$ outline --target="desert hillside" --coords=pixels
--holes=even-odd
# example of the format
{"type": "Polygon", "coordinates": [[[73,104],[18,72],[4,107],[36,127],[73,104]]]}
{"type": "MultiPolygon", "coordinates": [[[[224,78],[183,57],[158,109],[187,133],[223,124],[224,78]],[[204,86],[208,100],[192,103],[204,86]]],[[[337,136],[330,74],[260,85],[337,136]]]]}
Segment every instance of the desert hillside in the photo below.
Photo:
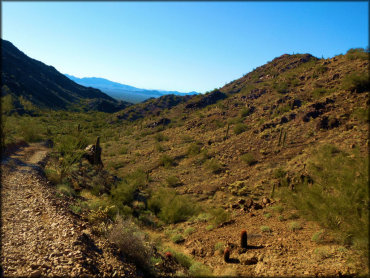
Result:
{"type": "MultiPolygon", "coordinates": [[[[49,145],[42,171],[49,182],[48,189],[57,201],[52,205],[64,204],[66,218],[75,217],[86,224],[84,232],[103,250],[96,267],[103,273],[113,275],[115,268],[122,264],[118,274],[135,275],[204,276],[317,276],[368,275],[368,232],[369,200],[368,195],[369,53],[362,49],[351,49],[345,54],[326,59],[319,59],[309,54],[282,55],[248,73],[242,77],[203,95],[187,96],[166,96],[129,106],[112,114],[96,111],[82,112],[37,109],[37,116],[8,113],[15,107],[9,99],[2,97],[3,109],[3,121],[2,145],[5,156],[28,149],[24,145],[47,141],[49,145]]],[[[31,270],[44,275],[64,274],[53,270],[59,264],[51,264],[51,268],[41,268],[44,259],[39,257],[40,263],[31,270]]],[[[1,262],[5,275],[20,275],[11,264],[6,259],[1,262]]],[[[76,275],[94,273],[83,265],[79,268],[69,267],[76,275]]],[[[7,222],[3,223],[2,238],[7,230],[7,222]]],[[[94,260],[89,250],[85,256],[94,260]]],[[[4,172],[9,178],[17,175],[4,172]]],[[[69,235],[70,241],[76,240],[74,235],[69,235]]],[[[13,167],[20,172],[20,165],[13,167]]]]}

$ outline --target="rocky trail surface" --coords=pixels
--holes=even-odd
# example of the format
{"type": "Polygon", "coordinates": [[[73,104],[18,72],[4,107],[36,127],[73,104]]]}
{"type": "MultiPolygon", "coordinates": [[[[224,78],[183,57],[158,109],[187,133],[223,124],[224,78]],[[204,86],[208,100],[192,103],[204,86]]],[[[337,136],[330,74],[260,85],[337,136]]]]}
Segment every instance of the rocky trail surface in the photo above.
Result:
{"type": "Polygon", "coordinates": [[[1,229],[1,262],[2,274],[7,277],[70,276],[86,277],[95,276],[122,276],[135,277],[140,276],[133,264],[124,263],[116,248],[107,241],[97,237],[90,232],[86,223],[68,210],[68,204],[61,199],[56,197],[54,189],[42,174],[41,168],[47,157],[48,149],[41,144],[32,144],[3,159],[2,164],[1,213],[2,224],[1,229]]]}

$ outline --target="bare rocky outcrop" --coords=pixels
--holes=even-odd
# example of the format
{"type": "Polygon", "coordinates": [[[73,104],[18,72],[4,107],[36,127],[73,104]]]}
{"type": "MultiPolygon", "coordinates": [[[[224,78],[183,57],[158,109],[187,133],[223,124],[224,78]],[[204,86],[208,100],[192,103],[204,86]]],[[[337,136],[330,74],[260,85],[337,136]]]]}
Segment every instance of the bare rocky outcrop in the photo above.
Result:
{"type": "Polygon", "coordinates": [[[85,152],[83,156],[85,158],[93,165],[97,165],[103,167],[103,164],[101,159],[101,155],[102,149],[100,146],[100,137],[98,136],[96,140],[96,144],[93,144],[86,147],[85,152]]]}

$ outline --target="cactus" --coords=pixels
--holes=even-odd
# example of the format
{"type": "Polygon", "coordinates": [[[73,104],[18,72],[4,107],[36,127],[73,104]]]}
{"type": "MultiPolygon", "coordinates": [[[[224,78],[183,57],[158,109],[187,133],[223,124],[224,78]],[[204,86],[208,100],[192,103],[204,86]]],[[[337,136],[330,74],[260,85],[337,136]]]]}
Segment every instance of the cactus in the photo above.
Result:
{"type": "Polygon", "coordinates": [[[227,248],[225,248],[224,253],[224,261],[226,262],[230,262],[230,250],[227,246],[227,248]]]}
{"type": "Polygon", "coordinates": [[[166,258],[171,259],[173,258],[173,256],[171,252],[166,252],[165,254],[166,258]]]}
{"type": "Polygon", "coordinates": [[[100,137],[98,136],[96,140],[94,156],[94,164],[97,165],[102,165],[101,156],[102,148],[101,150],[100,143],[100,137]]]}
{"type": "Polygon", "coordinates": [[[283,128],[280,129],[279,137],[278,146],[282,145],[281,144],[282,135],[283,131],[283,128]]]}
{"type": "Polygon", "coordinates": [[[287,133],[285,130],[282,142],[282,146],[284,147],[285,145],[287,133]]]}
{"type": "Polygon", "coordinates": [[[224,140],[228,139],[229,128],[230,124],[228,122],[227,127],[226,134],[224,138],[224,140]]]}
{"type": "Polygon", "coordinates": [[[275,184],[274,182],[270,196],[270,198],[273,198],[274,197],[275,189],[275,184]]]}
{"type": "Polygon", "coordinates": [[[241,248],[247,248],[247,234],[246,230],[242,230],[241,233],[241,248]]]}

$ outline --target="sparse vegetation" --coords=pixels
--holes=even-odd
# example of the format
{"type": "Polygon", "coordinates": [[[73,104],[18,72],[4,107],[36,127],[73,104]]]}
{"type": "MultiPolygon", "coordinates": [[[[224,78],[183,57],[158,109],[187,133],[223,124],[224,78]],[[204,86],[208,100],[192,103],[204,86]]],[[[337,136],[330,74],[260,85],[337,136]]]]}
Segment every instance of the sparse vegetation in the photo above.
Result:
{"type": "Polygon", "coordinates": [[[324,230],[321,230],[317,232],[313,234],[313,235],[311,239],[311,241],[313,241],[318,244],[322,242],[323,240],[324,234],[324,230]]]}
{"type": "Polygon", "coordinates": [[[370,86],[369,75],[370,74],[366,73],[361,74],[355,73],[349,75],[344,79],[343,84],[343,89],[347,90],[353,93],[362,93],[367,91],[368,93],[370,86]]]}
{"type": "Polygon", "coordinates": [[[175,223],[187,220],[190,217],[200,210],[195,206],[187,196],[183,196],[177,195],[176,191],[170,188],[161,188],[155,192],[151,198],[148,202],[148,207],[162,220],[167,223],[175,223]]]}
{"type": "Polygon", "coordinates": [[[352,48],[348,50],[346,54],[347,59],[352,60],[358,59],[365,60],[369,60],[369,51],[365,51],[365,49],[361,48],[352,48]]]}
{"type": "Polygon", "coordinates": [[[342,242],[348,244],[354,244],[360,248],[367,249],[368,239],[367,233],[368,225],[368,210],[367,205],[369,201],[368,196],[368,157],[363,157],[355,150],[353,154],[346,153],[331,145],[324,145],[316,151],[309,161],[309,172],[315,182],[311,186],[306,183],[300,184],[294,193],[288,193],[285,189],[281,195],[285,201],[300,211],[305,217],[319,222],[324,227],[333,231],[342,242]]]}
{"type": "Polygon", "coordinates": [[[189,268],[189,274],[193,277],[199,277],[210,276],[212,273],[211,269],[205,265],[199,262],[195,263],[189,268]]]}
{"type": "Polygon", "coordinates": [[[246,164],[250,166],[251,166],[258,162],[257,161],[253,155],[252,153],[246,153],[241,156],[242,161],[246,163],[246,164]]]}
{"type": "Polygon", "coordinates": [[[210,171],[215,174],[219,173],[221,172],[223,168],[221,164],[214,158],[210,159],[210,160],[206,162],[205,167],[210,171]]]}
{"type": "Polygon", "coordinates": [[[289,225],[289,229],[294,232],[298,230],[301,230],[302,228],[300,224],[301,223],[295,222],[290,222],[289,225]]]}
{"type": "Polygon", "coordinates": [[[166,178],[166,182],[169,187],[175,187],[179,185],[180,185],[181,182],[179,178],[175,176],[170,176],[166,178]]]}
{"type": "MultiPolygon", "coordinates": [[[[94,112],[48,111],[38,110],[35,116],[15,114],[16,103],[9,97],[3,100],[7,112],[2,123],[2,146],[24,140],[29,142],[52,139],[54,143],[45,172],[59,198],[68,199],[70,211],[87,218],[94,234],[108,237],[119,246],[125,258],[142,265],[150,271],[167,267],[182,268],[177,274],[197,276],[213,274],[206,266],[196,263],[195,259],[212,265],[216,262],[211,254],[226,254],[228,263],[240,255],[232,244],[240,245],[235,229],[251,229],[250,240],[254,245],[253,232],[265,238],[285,231],[283,236],[310,239],[321,247],[324,243],[330,247],[338,242],[349,249],[316,250],[317,259],[332,257],[334,261],[350,254],[357,260],[357,248],[367,251],[368,240],[368,179],[366,150],[369,112],[366,92],[368,88],[366,61],[362,59],[369,53],[355,50],[331,60],[313,60],[297,65],[293,55],[274,62],[223,88],[227,98],[215,104],[186,109],[187,102],[166,110],[156,104],[168,107],[164,100],[138,104],[116,114],[94,112]],[[149,229],[151,237],[163,240],[175,248],[183,248],[179,244],[190,245],[194,259],[180,252],[171,250],[171,257],[157,258],[147,237],[140,229],[149,229]],[[103,168],[90,165],[83,155],[85,147],[94,142],[97,136],[101,137],[103,168]],[[325,116],[341,120],[339,128],[317,129],[317,123],[325,116]],[[338,140],[342,149],[332,146],[310,150],[311,146],[338,140]],[[172,122],[166,125],[156,124],[167,117],[172,122]],[[324,230],[317,229],[315,224],[304,219],[317,221],[324,230]],[[336,70],[336,62],[349,70],[336,70]],[[203,239],[202,247],[191,243],[203,239]],[[301,119],[309,114],[309,122],[301,119]],[[267,203],[262,199],[267,196],[271,199],[267,203]],[[125,253],[135,249],[131,255],[125,253]]],[[[236,276],[246,274],[244,268],[233,269],[233,264],[222,263],[216,273],[226,275],[228,266],[236,276]]],[[[204,96],[200,95],[191,100],[200,101],[204,96]]],[[[273,249],[277,242],[271,241],[273,249]]]]}
{"type": "Polygon", "coordinates": [[[181,243],[185,240],[183,236],[180,234],[176,234],[171,238],[172,242],[177,244],[181,243]]]}
{"type": "Polygon", "coordinates": [[[118,218],[115,224],[112,229],[109,233],[108,237],[110,241],[116,244],[122,253],[133,262],[145,270],[150,273],[152,270],[151,258],[153,257],[153,252],[151,247],[145,241],[145,236],[136,225],[128,220],[123,220],[118,218]]]}
{"type": "Polygon", "coordinates": [[[270,227],[268,226],[261,226],[260,228],[261,232],[270,233],[272,231],[270,227]]]}
{"type": "Polygon", "coordinates": [[[246,131],[248,127],[246,127],[248,126],[242,123],[238,123],[234,126],[234,130],[233,128],[235,134],[238,135],[246,131]]]}
{"type": "Polygon", "coordinates": [[[223,242],[217,242],[214,247],[215,252],[216,252],[220,255],[222,255],[224,252],[225,247],[225,243],[223,242]]]}
{"type": "Polygon", "coordinates": [[[189,227],[184,230],[184,235],[187,236],[195,232],[195,228],[193,227],[189,227]]]}
{"type": "Polygon", "coordinates": [[[187,155],[189,156],[193,156],[199,154],[201,151],[201,145],[196,143],[191,143],[188,148],[187,151],[187,155]]]}
{"type": "Polygon", "coordinates": [[[162,155],[159,161],[159,165],[165,167],[165,168],[169,168],[175,165],[175,162],[173,158],[168,155],[164,154],[163,157],[162,155]]]}

